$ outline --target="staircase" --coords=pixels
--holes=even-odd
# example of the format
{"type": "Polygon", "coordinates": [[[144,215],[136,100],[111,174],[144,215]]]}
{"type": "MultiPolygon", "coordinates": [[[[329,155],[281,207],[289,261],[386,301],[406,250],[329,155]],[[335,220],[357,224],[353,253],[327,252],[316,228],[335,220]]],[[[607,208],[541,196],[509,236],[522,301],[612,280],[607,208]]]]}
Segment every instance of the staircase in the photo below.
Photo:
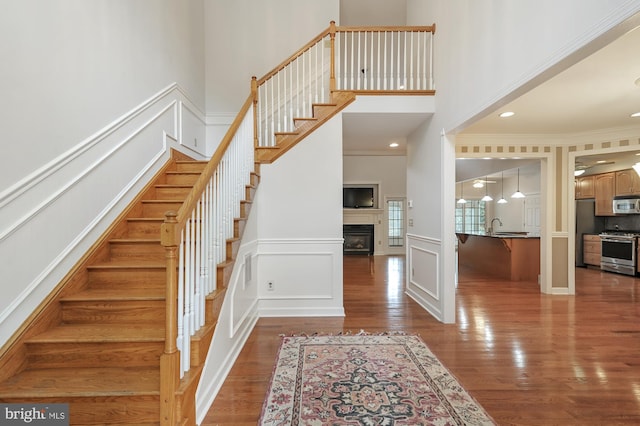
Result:
{"type": "MultiPolygon", "coordinates": [[[[406,90],[398,82],[412,80],[406,76],[383,84],[384,89],[372,90],[373,80],[361,90],[362,77],[341,83],[335,77],[335,57],[347,45],[333,43],[336,36],[343,40],[374,35],[355,28],[337,28],[333,21],[329,28],[259,81],[253,77],[251,93],[209,162],[194,161],[175,151],[167,164],[5,345],[0,350],[0,403],[70,403],[70,424],[195,425],[195,394],[234,265],[244,228],[259,180],[259,164],[273,162],[356,99],[356,94],[398,94],[433,95],[430,54],[416,55],[424,60],[419,69],[429,70],[429,76],[416,80],[416,86],[406,90]],[[216,290],[206,295],[204,323],[190,338],[177,338],[179,289],[177,276],[189,269],[175,262],[186,245],[180,236],[187,222],[200,229],[201,215],[187,216],[206,204],[210,192],[223,197],[233,192],[234,197],[227,207],[240,205],[239,213],[212,215],[227,222],[235,215],[233,229],[215,241],[218,246],[226,238],[226,249],[216,261],[216,290]],[[280,74],[291,83],[300,63],[312,64],[311,57],[319,68],[312,79],[289,85],[292,90],[280,104],[280,74]],[[284,123],[276,123],[285,107],[291,107],[294,98],[324,100],[325,86],[329,92],[329,102],[312,104],[310,117],[295,117],[294,113],[282,114],[284,123]],[[239,172],[223,186],[206,186],[230,170],[239,172]],[[246,162],[224,160],[228,152],[242,152],[246,162]],[[327,52],[331,52],[328,70],[317,60],[327,52]],[[274,128],[293,129],[268,138],[274,128]],[[182,347],[187,361],[178,358],[182,347]],[[430,81],[428,88],[420,85],[420,81],[430,81]],[[225,191],[236,183],[236,191],[225,191]],[[246,151],[236,150],[243,143],[246,151]],[[181,379],[178,370],[186,371],[181,379]]],[[[427,34],[435,31],[435,26],[397,29],[397,41],[422,33],[424,42],[415,46],[426,46],[427,34]]],[[[349,61],[344,60],[342,75],[360,75],[360,69],[346,70],[349,61]]],[[[378,34],[386,34],[390,28],[377,29],[378,34]]],[[[199,235],[206,238],[214,234],[208,232],[199,235]]],[[[196,263],[188,271],[198,271],[196,263]]]]}
{"type": "MultiPolygon", "coordinates": [[[[175,150],[169,162],[69,274],[7,347],[0,359],[0,403],[70,403],[70,424],[119,424],[160,425],[160,363],[165,346],[166,294],[166,262],[160,234],[166,211],[178,211],[208,162],[193,161],[175,150]]],[[[354,100],[353,92],[343,92],[333,97],[332,102],[312,105],[313,117],[295,119],[295,131],[275,135],[278,147],[256,148],[256,163],[240,209],[240,217],[234,219],[234,237],[227,240],[226,260],[218,264],[216,274],[217,289],[207,296],[205,325],[191,338],[191,368],[180,382],[175,397],[179,424],[195,424],[195,393],[231,275],[245,225],[259,181],[259,164],[273,162],[354,100]]]]}
{"type": "MultiPolygon", "coordinates": [[[[71,424],[128,424],[151,425],[160,423],[160,359],[165,343],[165,296],[166,276],[165,253],[160,241],[160,231],[166,210],[177,211],[207,163],[190,160],[175,151],[170,161],[68,276],[19,336],[12,343],[0,360],[0,401],[6,403],[69,403],[71,424]]],[[[235,219],[235,237],[228,243],[227,260],[218,267],[217,290],[207,296],[207,314],[205,326],[192,338],[192,367],[182,380],[177,394],[179,417],[195,424],[195,391],[213,333],[244,226],[259,178],[257,165],[241,209],[241,217],[235,219]]]]}

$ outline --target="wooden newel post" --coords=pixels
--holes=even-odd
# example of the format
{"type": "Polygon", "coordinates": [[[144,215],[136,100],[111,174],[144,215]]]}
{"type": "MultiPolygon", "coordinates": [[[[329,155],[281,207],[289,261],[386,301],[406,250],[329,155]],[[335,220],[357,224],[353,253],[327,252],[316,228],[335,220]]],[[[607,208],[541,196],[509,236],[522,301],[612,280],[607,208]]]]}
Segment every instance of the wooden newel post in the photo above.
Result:
{"type": "Polygon", "coordinates": [[[177,348],[177,255],[177,250],[180,240],[177,225],[177,212],[171,210],[165,214],[165,221],[161,227],[161,244],[165,247],[166,270],[166,302],[165,347],[160,360],[160,425],[172,426],[176,424],[176,401],[175,394],[179,385],[180,355],[177,348]]]}
{"type": "Polygon", "coordinates": [[[329,30],[330,38],[330,92],[332,93],[336,90],[335,71],[335,42],[336,28],[335,21],[331,21],[329,30]]]}
{"type": "Polygon", "coordinates": [[[256,76],[252,76],[251,85],[251,95],[253,103],[253,120],[254,142],[254,148],[258,148],[259,141],[258,138],[257,107],[258,109],[258,91],[257,80],[256,76]]]}

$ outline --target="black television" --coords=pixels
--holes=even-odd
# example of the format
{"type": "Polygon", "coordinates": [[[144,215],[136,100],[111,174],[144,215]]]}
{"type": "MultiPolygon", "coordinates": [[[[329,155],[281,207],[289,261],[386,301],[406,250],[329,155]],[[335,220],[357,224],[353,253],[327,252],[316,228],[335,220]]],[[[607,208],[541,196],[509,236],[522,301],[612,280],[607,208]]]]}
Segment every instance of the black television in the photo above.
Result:
{"type": "Polygon", "coordinates": [[[370,208],[374,207],[374,189],[370,187],[344,187],[343,190],[343,208],[370,208]]]}

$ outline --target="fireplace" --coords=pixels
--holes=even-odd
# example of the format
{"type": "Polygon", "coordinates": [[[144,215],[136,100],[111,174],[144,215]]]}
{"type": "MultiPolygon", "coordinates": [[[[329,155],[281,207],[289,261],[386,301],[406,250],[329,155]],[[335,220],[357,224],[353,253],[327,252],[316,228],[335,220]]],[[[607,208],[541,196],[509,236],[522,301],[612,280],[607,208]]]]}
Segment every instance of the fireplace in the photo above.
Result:
{"type": "Polygon", "coordinates": [[[374,224],[363,224],[361,225],[343,225],[343,236],[344,240],[343,251],[343,255],[352,254],[373,255],[374,249],[374,224]]]}

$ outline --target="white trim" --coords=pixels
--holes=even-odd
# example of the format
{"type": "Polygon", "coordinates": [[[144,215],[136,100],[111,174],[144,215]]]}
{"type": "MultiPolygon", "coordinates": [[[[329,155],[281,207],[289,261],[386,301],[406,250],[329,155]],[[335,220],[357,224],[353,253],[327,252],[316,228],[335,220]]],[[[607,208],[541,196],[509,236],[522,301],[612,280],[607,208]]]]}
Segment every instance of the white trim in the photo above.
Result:
{"type": "Polygon", "coordinates": [[[176,83],[173,83],[135,108],[131,111],[121,116],[113,122],[87,138],[74,147],[59,156],[32,173],[28,175],[1,193],[0,194],[0,208],[7,204],[40,182],[44,180],[89,149],[148,109],[163,98],[167,96],[173,91],[179,89],[176,83]]]}
{"type": "Polygon", "coordinates": [[[422,236],[415,234],[407,233],[407,238],[425,242],[433,244],[438,244],[438,245],[442,243],[442,240],[438,238],[428,237],[422,236]]]}
{"type": "Polygon", "coordinates": [[[232,125],[233,121],[237,115],[237,113],[207,113],[204,119],[205,124],[211,127],[211,125],[215,126],[232,125]]]}
{"type": "Polygon", "coordinates": [[[27,285],[5,310],[0,313],[0,324],[2,324],[41,284],[71,253],[99,224],[125,197],[128,193],[143,176],[150,171],[157,162],[162,159],[166,151],[166,138],[165,141],[165,149],[155,155],[143,170],[136,175],[134,179],[130,181],[128,185],[122,189],[118,195],[103,209],[101,213],[94,218],[83,231],[74,238],[56,258],[44,269],[36,277],[32,282],[27,285]]]}
{"type": "MultiPolygon", "coordinates": [[[[60,200],[78,190],[87,191],[82,185],[104,167],[111,166],[110,160],[130,148],[135,154],[138,139],[146,154],[141,159],[147,164],[138,164],[130,172],[132,176],[113,188],[114,193],[100,203],[100,210],[86,219],[68,240],[62,241],[59,250],[46,252],[37,264],[33,264],[34,269],[24,283],[0,310],[0,341],[5,341],[25,319],[25,312],[32,312],[56,286],[73,265],[108,226],[135,196],[169,157],[169,147],[182,151],[183,147],[177,144],[176,132],[180,124],[176,113],[178,101],[189,99],[178,85],[173,83],[75,146],[24,178],[3,192],[0,199],[0,205],[8,216],[5,220],[10,226],[0,231],[0,242],[6,251],[11,238],[15,238],[28,230],[25,225],[44,217],[48,210],[58,205],[60,200]]],[[[197,111],[197,107],[191,105],[192,111],[197,111]]]]}
{"type": "Polygon", "coordinates": [[[258,311],[260,318],[275,317],[344,317],[345,315],[344,308],[321,308],[315,307],[307,308],[309,307],[299,308],[284,308],[280,307],[276,308],[269,308],[259,307],[258,311]]]}
{"type": "MultiPolygon", "coordinates": [[[[256,324],[260,316],[255,314],[242,330],[241,334],[233,343],[231,350],[227,352],[226,356],[223,362],[217,367],[215,376],[205,382],[199,381],[198,389],[196,394],[196,407],[211,407],[226,378],[234,365],[236,360],[241,352],[256,324]],[[201,395],[204,397],[198,400],[197,396],[201,395]],[[199,388],[205,386],[201,389],[199,388]]],[[[200,416],[197,420],[197,424],[201,424],[207,414],[208,410],[201,410],[200,416]]]]}
{"type": "MultiPolygon", "coordinates": [[[[0,233],[0,243],[19,229],[67,192],[119,150],[143,131],[151,124],[157,120],[165,113],[172,108],[176,106],[176,101],[172,101],[149,120],[96,160],[77,175],[74,179],[70,180],[57,191],[40,203],[17,221],[8,227],[0,233]]],[[[132,188],[131,182],[126,189],[132,188]]],[[[137,178],[141,176],[140,172],[136,177],[137,178]]],[[[114,205],[111,202],[109,206],[114,205]]],[[[35,183],[31,187],[35,185],[35,183]]]]}
{"type": "Polygon", "coordinates": [[[618,35],[631,30],[637,23],[638,19],[634,18],[640,9],[637,0],[627,0],[627,2],[603,17],[600,21],[549,55],[518,79],[503,87],[501,91],[495,92],[494,96],[458,115],[458,117],[467,117],[461,121],[456,117],[457,122],[447,123],[446,128],[448,132],[464,128],[467,124],[475,121],[488,112],[517,98],[551,76],[555,75],[602,47],[618,35]]]}
{"type": "Polygon", "coordinates": [[[421,297],[414,291],[409,289],[404,293],[426,310],[430,314],[439,321],[445,323],[442,311],[439,306],[435,305],[431,303],[427,300],[421,297]]]}
{"type": "Polygon", "coordinates": [[[431,291],[412,279],[411,273],[408,274],[410,278],[409,283],[416,288],[421,290],[425,293],[429,295],[435,300],[440,301],[440,287],[441,283],[440,278],[440,257],[438,252],[430,250],[420,247],[413,245],[409,246],[409,251],[411,259],[411,264],[413,264],[413,257],[412,253],[414,250],[423,252],[434,256],[436,265],[438,265],[436,269],[436,294],[433,294],[431,291]]]}
{"type": "MultiPolygon", "coordinates": [[[[259,239],[258,242],[260,244],[294,244],[298,245],[302,243],[307,244],[343,244],[343,238],[314,238],[310,239],[304,238],[289,238],[287,239],[259,239]]],[[[300,252],[284,252],[282,253],[276,253],[279,254],[300,254],[300,252]]],[[[260,252],[259,255],[266,254],[274,254],[274,252],[267,252],[260,252]]],[[[307,255],[307,252],[302,253],[307,255]]]]}

